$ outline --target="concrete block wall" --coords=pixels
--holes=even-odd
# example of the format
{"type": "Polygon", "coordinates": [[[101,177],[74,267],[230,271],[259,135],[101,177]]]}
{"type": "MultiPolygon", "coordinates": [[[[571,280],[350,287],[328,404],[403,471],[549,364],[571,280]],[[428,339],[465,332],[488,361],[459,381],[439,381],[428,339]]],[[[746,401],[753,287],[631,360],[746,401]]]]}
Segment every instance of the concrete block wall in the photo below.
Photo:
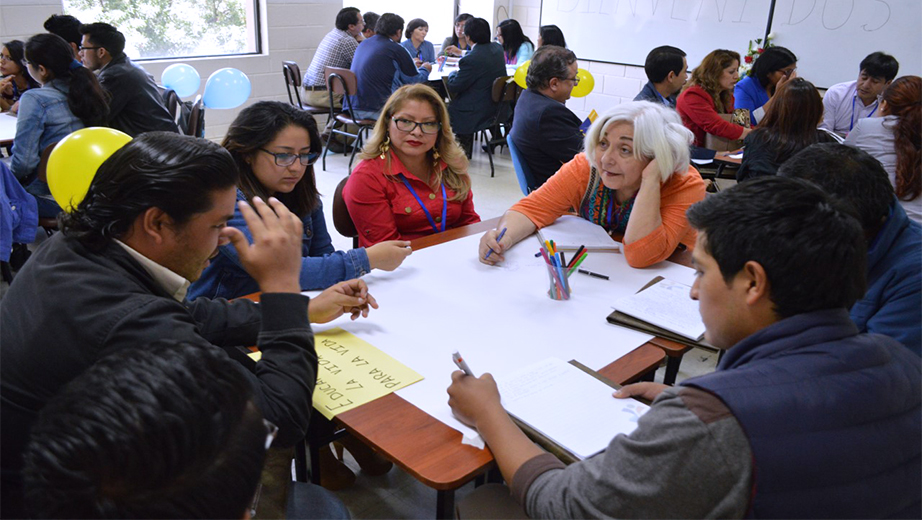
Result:
{"type": "MultiPolygon", "coordinates": [[[[195,67],[202,77],[202,85],[198,92],[203,93],[205,81],[216,70],[226,67],[234,67],[246,73],[252,84],[251,96],[243,106],[236,109],[224,110],[206,110],[206,137],[215,140],[222,139],[229,125],[243,107],[261,100],[288,100],[281,71],[282,61],[295,60],[305,72],[319,42],[333,26],[337,12],[342,8],[342,0],[262,0],[259,7],[264,28],[262,38],[262,54],[228,57],[144,61],[138,62],[158,80],[166,67],[175,63],[185,63],[195,67]]],[[[23,39],[43,31],[42,24],[49,15],[63,13],[62,0],[2,0],[0,7],[0,40],[23,39]]]]}

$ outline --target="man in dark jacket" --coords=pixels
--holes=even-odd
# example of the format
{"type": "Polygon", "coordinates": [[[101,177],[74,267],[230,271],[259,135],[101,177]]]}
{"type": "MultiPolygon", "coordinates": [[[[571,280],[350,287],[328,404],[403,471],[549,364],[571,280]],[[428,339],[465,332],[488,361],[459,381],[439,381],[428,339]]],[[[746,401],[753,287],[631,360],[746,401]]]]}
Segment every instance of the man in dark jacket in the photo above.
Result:
{"type": "Polygon", "coordinates": [[[448,76],[447,87],[453,98],[448,108],[452,128],[469,159],[472,155],[473,134],[488,127],[496,112],[496,106],[492,98],[493,83],[498,78],[506,75],[504,56],[502,47],[490,41],[491,34],[489,24],[484,18],[471,18],[465,22],[464,33],[474,45],[470,52],[458,62],[459,69],[448,76]]]}
{"type": "Polygon", "coordinates": [[[522,94],[517,102],[510,138],[534,177],[529,184],[531,191],[540,186],[564,164],[572,159],[581,150],[584,136],[579,129],[581,121],[565,104],[577,82],[577,58],[573,52],[561,47],[546,45],[539,48],[531,58],[526,81],[528,87],[522,94]]]}
{"type": "Polygon", "coordinates": [[[206,140],[155,131],[135,139],[111,156],[99,169],[85,198],[74,212],[62,215],[62,230],[41,246],[17,275],[0,307],[0,323],[3,333],[0,355],[0,473],[4,517],[21,517],[22,458],[32,424],[45,403],[63,387],[99,359],[129,346],[146,345],[157,339],[185,341],[213,349],[258,345],[264,354],[252,373],[241,364],[237,367],[252,385],[256,405],[267,419],[279,427],[278,443],[290,446],[306,435],[317,363],[309,321],[325,322],[346,312],[361,313],[373,302],[361,281],[342,282],[309,302],[300,293],[301,221],[275,199],[240,208],[255,236],[252,246],[239,231],[224,226],[235,210],[237,171],[232,158],[223,148],[206,140]],[[259,306],[247,300],[232,302],[200,298],[191,303],[183,298],[190,281],[196,280],[222,243],[233,242],[248,272],[258,281],[263,294],[259,306]]]}
{"type": "MultiPolygon", "coordinates": [[[[860,225],[817,186],[802,180],[774,176],[754,179],[708,198],[688,210],[688,221],[698,232],[693,257],[697,276],[689,295],[698,302],[707,342],[726,351],[714,373],[690,379],[673,388],[653,382],[625,386],[615,397],[641,396],[655,400],[631,434],[615,436],[606,452],[566,467],[530,441],[503,411],[496,385],[489,373],[477,378],[453,372],[449,403],[458,419],[475,426],[491,449],[507,482],[530,518],[587,518],[616,517],[659,518],[919,518],[922,514],[922,411],[922,365],[919,358],[888,336],[859,333],[847,311],[865,291],[866,246],[860,225]]],[[[467,497],[473,502],[488,490],[467,497]]]]}
{"type": "Polygon", "coordinates": [[[80,31],[83,36],[80,52],[81,59],[85,67],[96,72],[100,83],[111,96],[109,104],[109,126],[124,132],[134,137],[148,131],[160,131],[179,132],[178,127],[163,102],[161,94],[152,77],[141,67],[133,64],[124,53],[125,41],[124,35],[114,27],[105,23],[82,24],[80,31]]]}

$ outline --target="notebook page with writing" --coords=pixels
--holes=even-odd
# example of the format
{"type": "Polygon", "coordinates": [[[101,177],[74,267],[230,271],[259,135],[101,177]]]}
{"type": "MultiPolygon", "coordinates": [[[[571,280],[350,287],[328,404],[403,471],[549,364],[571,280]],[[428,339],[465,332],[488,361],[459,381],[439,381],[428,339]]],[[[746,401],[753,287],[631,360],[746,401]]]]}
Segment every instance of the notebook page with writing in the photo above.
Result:
{"type": "Polygon", "coordinates": [[[587,251],[620,251],[620,244],[614,241],[602,227],[578,216],[570,215],[563,215],[552,224],[538,231],[537,236],[540,242],[553,240],[557,249],[564,251],[575,251],[581,246],[585,246],[587,251]]]}
{"type": "Polygon", "coordinates": [[[705,327],[701,319],[698,308],[698,302],[690,298],[689,293],[691,288],[687,285],[665,279],[635,294],[621,298],[614,303],[613,309],[642,320],[653,325],[696,341],[701,340],[705,331],[705,327]]]}
{"type": "Polygon", "coordinates": [[[556,358],[549,358],[510,373],[496,377],[504,408],[511,414],[581,459],[587,458],[606,449],[612,439],[619,433],[629,434],[636,428],[638,419],[650,407],[633,399],[617,399],[612,396],[612,388],[572,365],[556,358]]]}

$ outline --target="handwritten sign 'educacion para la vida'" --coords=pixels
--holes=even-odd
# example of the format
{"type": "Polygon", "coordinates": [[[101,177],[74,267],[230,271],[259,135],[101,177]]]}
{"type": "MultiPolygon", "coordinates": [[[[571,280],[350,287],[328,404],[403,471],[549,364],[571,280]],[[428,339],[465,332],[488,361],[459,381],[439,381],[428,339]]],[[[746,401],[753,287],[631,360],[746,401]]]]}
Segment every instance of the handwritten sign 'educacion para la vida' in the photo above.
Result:
{"type": "MultiPolygon", "coordinates": [[[[318,357],[318,367],[317,380],[313,395],[313,407],[329,420],[341,413],[376,399],[421,380],[422,376],[372,345],[339,327],[325,332],[315,334],[315,347],[318,357]]],[[[261,353],[256,352],[249,355],[257,362],[261,357],[261,353]]]]}

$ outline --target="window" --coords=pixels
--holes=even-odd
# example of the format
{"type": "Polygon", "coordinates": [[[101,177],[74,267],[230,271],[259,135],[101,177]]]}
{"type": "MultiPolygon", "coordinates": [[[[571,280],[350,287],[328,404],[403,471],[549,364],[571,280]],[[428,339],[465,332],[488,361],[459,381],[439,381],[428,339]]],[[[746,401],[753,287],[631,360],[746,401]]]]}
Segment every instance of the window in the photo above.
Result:
{"type": "Polygon", "coordinates": [[[65,12],[79,19],[84,23],[105,22],[117,27],[126,37],[125,53],[132,57],[149,59],[259,53],[257,0],[63,0],[65,12]]]}

